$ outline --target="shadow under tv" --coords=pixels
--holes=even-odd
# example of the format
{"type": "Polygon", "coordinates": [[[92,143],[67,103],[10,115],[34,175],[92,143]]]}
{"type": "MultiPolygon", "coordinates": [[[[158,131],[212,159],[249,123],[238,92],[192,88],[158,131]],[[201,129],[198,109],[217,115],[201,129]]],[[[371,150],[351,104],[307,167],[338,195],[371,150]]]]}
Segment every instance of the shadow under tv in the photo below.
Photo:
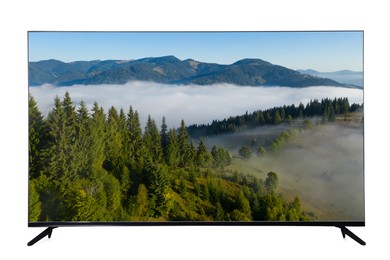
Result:
{"type": "Polygon", "coordinates": [[[46,229],[26,244],[30,247],[47,236],[50,238],[54,229],[60,227],[92,226],[332,226],[340,228],[343,237],[344,239],[347,235],[361,245],[365,246],[366,242],[364,241],[346,227],[364,227],[366,222],[279,222],[272,222],[268,221],[262,222],[239,222],[235,221],[227,222],[207,222],[177,221],[173,221],[169,222],[90,222],[86,223],[84,222],[80,223],[76,222],[36,222],[27,224],[30,227],[46,227],[46,229]]]}

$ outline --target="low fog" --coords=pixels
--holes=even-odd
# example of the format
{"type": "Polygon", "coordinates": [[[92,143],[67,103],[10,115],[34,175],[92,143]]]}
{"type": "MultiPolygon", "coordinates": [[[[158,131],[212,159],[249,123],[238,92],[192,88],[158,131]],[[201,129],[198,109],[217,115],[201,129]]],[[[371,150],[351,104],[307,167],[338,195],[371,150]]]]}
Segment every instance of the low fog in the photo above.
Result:
{"type": "Polygon", "coordinates": [[[338,220],[359,221],[364,220],[364,192],[363,161],[363,125],[339,123],[317,126],[312,129],[305,130],[288,141],[285,147],[276,153],[268,152],[266,156],[261,156],[255,152],[259,146],[264,145],[265,140],[274,138],[287,129],[292,127],[287,124],[272,126],[261,127],[229,135],[211,137],[206,140],[207,146],[220,145],[230,150],[234,158],[232,168],[244,173],[250,173],[265,179],[268,172],[273,171],[278,174],[280,183],[280,191],[292,200],[296,195],[300,197],[306,211],[315,213],[317,220],[327,220],[334,221],[338,220]],[[254,155],[249,159],[238,158],[238,149],[244,145],[250,146],[254,155]],[[251,145],[252,140],[256,140],[256,146],[251,145]]]}
{"type": "Polygon", "coordinates": [[[148,82],[130,82],[123,85],[76,85],[68,87],[58,87],[46,84],[39,87],[30,87],[29,92],[36,100],[40,109],[44,116],[52,109],[54,97],[57,95],[62,99],[67,90],[76,106],[83,100],[90,109],[95,100],[107,111],[112,105],[118,109],[122,107],[127,114],[130,105],[139,112],[142,125],[143,125],[149,113],[159,125],[163,116],[165,116],[169,127],[179,127],[181,119],[185,119],[186,125],[208,123],[215,119],[221,119],[231,116],[239,115],[261,109],[267,109],[276,106],[296,104],[297,105],[301,102],[305,104],[312,99],[343,97],[348,97],[350,102],[363,103],[363,90],[335,87],[314,87],[300,88],[278,87],[247,87],[228,84],[219,84],[207,86],[189,85],[170,85],[148,82]]]}

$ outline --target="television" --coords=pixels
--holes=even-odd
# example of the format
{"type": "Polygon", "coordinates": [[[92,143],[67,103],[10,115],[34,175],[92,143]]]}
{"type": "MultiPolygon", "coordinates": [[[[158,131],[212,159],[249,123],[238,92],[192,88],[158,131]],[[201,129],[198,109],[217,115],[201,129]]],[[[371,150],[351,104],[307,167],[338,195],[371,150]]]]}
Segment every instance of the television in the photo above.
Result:
{"type": "Polygon", "coordinates": [[[363,31],[221,31],[217,32],[185,31],[128,32],[86,31],[28,31],[29,174],[28,227],[47,227],[44,231],[27,244],[32,245],[46,236],[50,237],[54,228],[69,226],[155,226],[172,225],[335,226],[361,244],[366,244],[346,227],[365,226],[364,181],[364,130],[363,31]]]}

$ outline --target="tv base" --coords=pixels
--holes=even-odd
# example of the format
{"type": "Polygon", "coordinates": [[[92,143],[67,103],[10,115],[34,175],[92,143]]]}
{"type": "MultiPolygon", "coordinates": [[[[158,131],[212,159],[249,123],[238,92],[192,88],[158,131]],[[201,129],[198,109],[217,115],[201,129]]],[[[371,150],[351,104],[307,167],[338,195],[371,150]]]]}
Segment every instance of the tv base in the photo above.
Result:
{"type": "MultiPolygon", "coordinates": [[[[366,244],[366,242],[364,241],[356,235],[351,231],[344,226],[335,226],[339,228],[340,228],[344,239],[346,236],[347,235],[348,236],[360,244],[365,246],[366,244]]],[[[37,242],[39,241],[46,236],[48,236],[48,238],[51,238],[52,233],[53,229],[58,228],[56,227],[49,227],[47,228],[37,236],[29,242],[27,244],[28,246],[32,246],[33,245],[37,242]]]]}
{"type": "Polygon", "coordinates": [[[32,246],[33,245],[37,242],[39,241],[46,236],[48,236],[48,238],[51,238],[52,232],[54,228],[58,228],[56,227],[49,227],[46,229],[33,239],[29,242],[27,244],[28,246],[32,246]]]}
{"type": "Polygon", "coordinates": [[[344,226],[338,226],[336,227],[340,228],[344,239],[346,236],[347,235],[357,242],[362,245],[366,245],[366,242],[361,239],[356,235],[344,226]]]}

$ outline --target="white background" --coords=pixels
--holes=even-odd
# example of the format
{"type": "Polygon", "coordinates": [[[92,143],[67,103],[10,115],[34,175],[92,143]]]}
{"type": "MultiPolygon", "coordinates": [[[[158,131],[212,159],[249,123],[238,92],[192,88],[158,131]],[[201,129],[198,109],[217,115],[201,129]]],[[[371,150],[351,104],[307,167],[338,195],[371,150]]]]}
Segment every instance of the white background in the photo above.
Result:
{"type": "Polygon", "coordinates": [[[248,1],[243,0],[230,3],[226,1],[147,1],[89,1],[23,1],[15,0],[6,5],[4,0],[0,5],[0,76],[0,123],[1,135],[0,150],[0,259],[118,259],[256,259],[389,259],[388,241],[390,213],[388,136],[390,112],[388,101],[389,75],[389,32],[385,25],[388,21],[388,9],[383,1],[300,1],[248,1]],[[27,30],[241,30],[330,30],[334,29],[365,30],[365,121],[366,227],[350,228],[368,243],[364,248],[349,238],[343,239],[338,229],[327,227],[105,227],[60,228],[55,230],[51,239],[45,239],[31,248],[25,244],[40,232],[43,228],[27,228],[27,139],[27,30]]]}

